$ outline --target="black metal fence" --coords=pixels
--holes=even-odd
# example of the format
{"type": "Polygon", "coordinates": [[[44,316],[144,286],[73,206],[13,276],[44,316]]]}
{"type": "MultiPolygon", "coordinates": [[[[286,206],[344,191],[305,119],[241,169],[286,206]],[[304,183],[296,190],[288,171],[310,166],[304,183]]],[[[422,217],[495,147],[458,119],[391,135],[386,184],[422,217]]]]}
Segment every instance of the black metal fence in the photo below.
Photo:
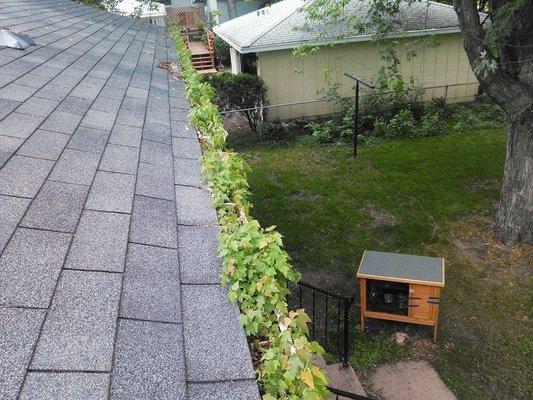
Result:
{"type": "Polygon", "coordinates": [[[355,297],[346,297],[335,294],[319,288],[311,284],[299,281],[293,291],[291,302],[299,308],[304,308],[311,319],[310,330],[310,338],[322,345],[326,352],[335,355],[342,361],[345,366],[348,365],[348,360],[351,342],[350,331],[350,317],[351,307],[355,300],[355,297]]]}

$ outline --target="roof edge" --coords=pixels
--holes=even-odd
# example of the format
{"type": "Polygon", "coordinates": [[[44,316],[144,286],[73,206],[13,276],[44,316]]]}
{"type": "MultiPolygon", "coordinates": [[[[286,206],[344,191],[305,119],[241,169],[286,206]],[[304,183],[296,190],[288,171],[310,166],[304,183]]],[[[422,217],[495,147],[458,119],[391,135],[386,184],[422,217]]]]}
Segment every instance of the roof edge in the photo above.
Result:
{"type": "MultiPolygon", "coordinates": [[[[217,31],[216,26],[213,31],[222,39],[241,54],[275,51],[292,49],[304,44],[314,46],[363,42],[370,41],[372,35],[363,35],[340,39],[333,39],[306,41],[290,42],[279,45],[269,46],[240,46],[235,43],[224,35],[217,31]]],[[[400,34],[396,34],[388,36],[391,39],[407,37],[414,37],[430,35],[434,35],[454,33],[460,33],[459,27],[455,26],[454,27],[430,29],[410,31],[400,34]]]]}

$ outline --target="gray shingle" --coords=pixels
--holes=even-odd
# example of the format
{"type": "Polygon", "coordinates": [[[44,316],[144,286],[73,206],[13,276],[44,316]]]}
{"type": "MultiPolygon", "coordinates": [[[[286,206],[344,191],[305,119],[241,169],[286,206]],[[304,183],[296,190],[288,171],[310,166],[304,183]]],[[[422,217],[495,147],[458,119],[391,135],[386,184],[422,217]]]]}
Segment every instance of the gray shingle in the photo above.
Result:
{"type": "Polygon", "coordinates": [[[214,400],[260,400],[261,397],[259,393],[256,381],[252,379],[251,380],[216,382],[191,382],[187,384],[188,399],[214,400]]]}
{"type": "Polygon", "coordinates": [[[170,201],[141,196],[136,195],[132,215],[130,233],[130,241],[137,243],[148,244],[156,246],[177,247],[177,241],[175,203],[170,201]]]}
{"type": "Polygon", "coordinates": [[[191,159],[176,158],[174,161],[174,169],[175,185],[200,186],[203,182],[201,166],[199,160],[195,159],[191,159]]]}
{"type": "Polygon", "coordinates": [[[99,168],[100,170],[130,174],[136,174],[139,155],[139,149],[132,147],[108,144],[103,155],[99,168]]]}
{"type": "Polygon", "coordinates": [[[170,145],[146,140],[142,140],[141,146],[140,161],[167,167],[172,167],[172,150],[170,145]]]}
{"type": "Polygon", "coordinates": [[[68,96],[60,103],[57,109],[59,111],[67,112],[76,114],[83,115],[88,111],[91,105],[91,101],[86,99],[81,98],[72,96],[68,96]]]}
{"type": "Polygon", "coordinates": [[[209,191],[195,187],[181,186],[175,186],[176,190],[176,198],[178,221],[179,224],[190,225],[214,225],[218,224],[217,215],[211,203],[211,195],[209,191]]]}
{"type": "Polygon", "coordinates": [[[148,95],[148,90],[140,88],[132,87],[131,86],[127,89],[126,94],[128,96],[134,98],[146,99],[148,95]]]}
{"type": "Polygon", "coordinates": [[[3,227],[0,231],[0,254],[1,254],[27,208],[31,200],[21,198],[4,196],[0,195],[0,227],[3,227]]]}
{"type": "Polygon", "coordinates": [[[116,117],[116,113],[100,111],[94,109],[90,109],[86,114],[81,122],[81,125],[91,128],[111,131],[116,117]]]}
{"type": "Polygon", "coordinates": [[[86,208],[96,210],[115,212],[131,213],[133,200],[134,191],[135,177],[130,175],[121,174],[102,171],[98,171],[92,187],[86,204],[86,208]]]}
{"type": "Polygon", "coordinates": [[[188,109],[172,108],[171,111],[170,115],[171,119],[176,121],[183,122],[188,122],[188,117],[190,110],[188,109]]]}
{"type": "Polygon", "coordinates": [[[31,97],[36,90],[35,88],[14,83],[9,84],[0,89],[0,98],[2,99],[18,101],[22,102],[31,97]]]}
{"type": "Polygon", "coordinates": [[[5,249],[0,259],[0,269],[2,273],[0,277],[0,305],[5,306],[36,307],[48,307],[58,277],[71,239],[71,235],[63,233],[18,228],[13,237],[5,249]]]}
{"type": "Polygon", "coordinates": [[[70,141],[67,146],[68,148],[85,151],[101,155],[103,152],[110,134],[109,131],[100,130],[82,126],[79,126],[74,133],[70,141]]]}
{"type": "Polygon", "coordinates": [[[78,150],[66,148],[54,167],[49,177],[50,180],[58,181],[68,183],[77,184],[90,185],[96,172],[100,158],[99,155],[78,150]]]}
{"type": "Polygon", "coordinates": [[[88,186],[63,183],[63,182],[46,181],[39,193],[32,203],[22,221],[21,226],[32,228],[51,230],[73,233],[75,231],[89,188],[88,186]]]}
{"type": "Polygon", "coordinates": [[[37,340],[40,328],[45,315],[45,310],[13,308],[0,308],[0,398],[5,399],[15,399],[21,387],[27,367],[29,363],[33,348],[37,340]]]}
{"type": "Polygon", "coordinates": [[[31,135],[40,124],[44,121],[43,117],[34,116],[20,113],[16,112],[12,112],[0,122],[0,132],[5,136],[17,137],[26,139],[31,135]]]}
{"type": "Polygon", "coordinates": [[[53,161],[17,156],[13,156],[4,166],[0,171],[0,194],[31,198],[35,196],[42,185],[53,166],[53,161]]]}
{"type": "Polygon", "coordinates": [[[143,112],[146,107],[146,98],[138,98],[125,96],[123,100],[121,106],[122,108],[131,110],[135,110],[141,112],[142,110],[143,112]]]}
{"type": "Polygon", "coordinates": [[[159,198],[169,200],[174,200],[174,182],[172,170],[158,165],[144,163],[140,163],[139,168],[135,193],[140,195],[159,198]]]}
{"type": "Polygon", "coordinates": [[[142,132],[141,128],[137,127],[132,127],[124,125],[115,124],[111,133],[111,136],[109,140],[109,143],[120,145],[135,147],[140,147],[141,141],[142,132]]]}
{"type": "Polygon", "coordinates": [[[37,129],[17,152],[18,156],[19,155],[46,159],[56,161],[65,147],[70,137],[65,134],[57,132],[53,132],[40,129],[37,129]]]}
{"type": "Polygon", "coordinates": [[[2,119],[9,114],[18,107],[21,103],[17,101],[2,99],[0,99],[0,120],[2,119]]]}
{"type": "Polygon", "coordinates": [[[59,103],[58,101],[49,99],[41,98],[34,96],[27,100],[17,108],[17,112],[21,113],[35,116],[46,117],[50,115],[58,105],[59,103]]]}
{"type": "Polygon", "coordinates": [[[24,386],[20,396],[20,400],[49,400],[53,399],[70,400],[106,400],[109,383],[109,373],[53,372],[29,372],[25,380],[24,386]]]}
{"type": "Polygon", "coordinates": [[[142,399],[169,399],[182,400],[186,399],[185,390],[185,379],[181,330],[179,325],[153,322],[126,320],[120,320],[118,328],[110,399],[117,400],[142,399]]]}
{"type": "Polygon", "coordinates": [[[121,281],[121,275],[101,272],[64,270],[59,281],[48,316],[46,320],[31,363],[31,369],[91,371],[111,371],[111,366],[121,281]]]}
{"type": "Polygon", "coordinates": [[[124,271],[124,263],[126,252],[130,216],[122,214],[116,214],[85,210],[81,218],[66,261],[65,268],[92,270],[100,270],[120,272],[124,271]]]}
{"type": "Polygon", "coordinates": [[[186,138],[173,138],[172,142],[173,152],[173,156],[179,158],[188,158],[197,159],[201,156],[201,152],[199,143],[197,139],[193,138],[192,139],[186,138]]]}
{"type": "Polygon", "coordinates": [[[144,126],[142,135],[143,139],[145,139],[167,144],[171,144],[171,132],[170,127],[160,124],[152,122],[148,123],[148,121],[144,126]]]}
{"type": "Polygon", "coordinates": [[[24,142],[24,139],[5,136],[0,136],[0,169],[7,161],[17,150],[24,142]]]}
{"type": "Polygon", "coordinates": [[[98,95],[100,91],[100,88],[91,86],[79,85],[75,87],[75,88],[71,93],[72,96],[83,98],[91,101],[95,99],[98,95]]]}
{"type": "Polygon", "coordinates": [[[111,113],[116,115],[121,105],[121,101],[118,99],[112,99],[105,97],[99,96],[94,102],[91,107],[91,109],[98,111],[104,112],[111,113]]]}
{"type": "Polygon", "coordinates": [[[64,133],[69,135],[73,133],[76,129],[81,119],[81,115],[60,111],[55,111],[48,116],[41,126],[41,128],[46,130],[64,133]]]}
{"type": "Polygon", "coordinates": [[[172,129],[171,133],[173,137],[180,138],[184,138],[197,139],[198,135],[195,128],[189,124],[184,122],[171,121],[171,125],[172,129]]]}
{"type": "Polygon", "coordinates": [[[129,245],[123,284],[123,291],[120,312],[120,316],[129,318],[165,322],[181,322],[180,309],[180,294],[178,252],[175,250],[135,244],[129,245]]]}
{"type": "Polygon", "coordinates": [[[181,225],[178,229],[178,235],[181,282],[189,284],[207,284],[205,283],[219,284],[222,266],[221,261],[217,254],[219,227],[213,227],[187,226],[181,225]]]}
{"type": "Polygon", "coordinates": [[[182,285],[182,302],[183,324],[187,365],[187,381],[214,381],[238,379],[254,379],[254,374],[248,350],[248,344],[243,331],[238,322],[238,308],[227,301],[227,292],[218,285],[182,285]],[[232,338],[222,342],[221,338],[232,338]],[[204,316],[204,318],[198,318],[198,314],[204,316]]]}
{"type": "Polygon", "coordinates": [[[121,108],[118,114],[117,118],[116,123],[124,125],[139,127],[142,127],[144,123],[144,110],[140,111],[141,110],[133,110],[121,108]]]}

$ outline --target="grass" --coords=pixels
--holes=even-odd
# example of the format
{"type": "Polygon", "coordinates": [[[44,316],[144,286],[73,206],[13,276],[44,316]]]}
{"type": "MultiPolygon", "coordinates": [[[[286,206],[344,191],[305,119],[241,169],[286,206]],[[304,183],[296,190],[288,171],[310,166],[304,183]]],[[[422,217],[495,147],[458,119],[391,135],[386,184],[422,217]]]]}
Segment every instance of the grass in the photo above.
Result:
{"type": "Polygon", "coordinates": [[[428,359],[460,399],[524,399],[531,395],[532,339],[529,327],[532,305],[530,290],[531,246],[504,247],[490,234],[490,224],[498,197],[505,153],[505,137],[501,128],[475,130],[433,138],[385,143],[363,147],[357,159],[351,159],[349,146],[340,145],[330,146],[305,145],[295,141],[259,144],[236,138],[229,142],[246,157],[252,167],[249,179],[253,195],[254,215],[264,226],[275,225],[284,236],[284,242],[296,268],[302,273],[304,280],[346,294],[356,291],[355,271],[363,251],[369,249],[442,256],[447,259],[447,281],[441,305],[439,340],[437,346],[431,345],[429,328],[376,321],[369,323],[369,333],[356,336],[352,364],[363,374],[384,361],[409,357],[428,359]],[[409,334],[408,346],[401,348],[387,340],[398,329],[409,334]]]}

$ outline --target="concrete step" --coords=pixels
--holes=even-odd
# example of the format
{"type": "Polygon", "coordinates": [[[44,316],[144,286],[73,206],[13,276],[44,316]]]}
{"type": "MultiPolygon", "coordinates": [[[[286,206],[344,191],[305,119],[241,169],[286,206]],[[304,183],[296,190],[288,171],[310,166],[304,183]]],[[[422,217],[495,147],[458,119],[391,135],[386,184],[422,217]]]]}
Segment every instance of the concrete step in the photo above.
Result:
{"type": "MultiPolygon", "coordinates": [[[[353,369],[350,364],[344,368],[342,363],[331,364],[327,365],[322,356],[317,356],[315,359],[316,364],[326,372],[329,380],[328,386],[348,392],[363,396],[366,396],[366,393],[353,369]]],[[[338,400],[350,400],[347,398],[338,396],[338,400]]],[[[336,396],[332,396],[327,400],[337,400],[336,396]]]]}

